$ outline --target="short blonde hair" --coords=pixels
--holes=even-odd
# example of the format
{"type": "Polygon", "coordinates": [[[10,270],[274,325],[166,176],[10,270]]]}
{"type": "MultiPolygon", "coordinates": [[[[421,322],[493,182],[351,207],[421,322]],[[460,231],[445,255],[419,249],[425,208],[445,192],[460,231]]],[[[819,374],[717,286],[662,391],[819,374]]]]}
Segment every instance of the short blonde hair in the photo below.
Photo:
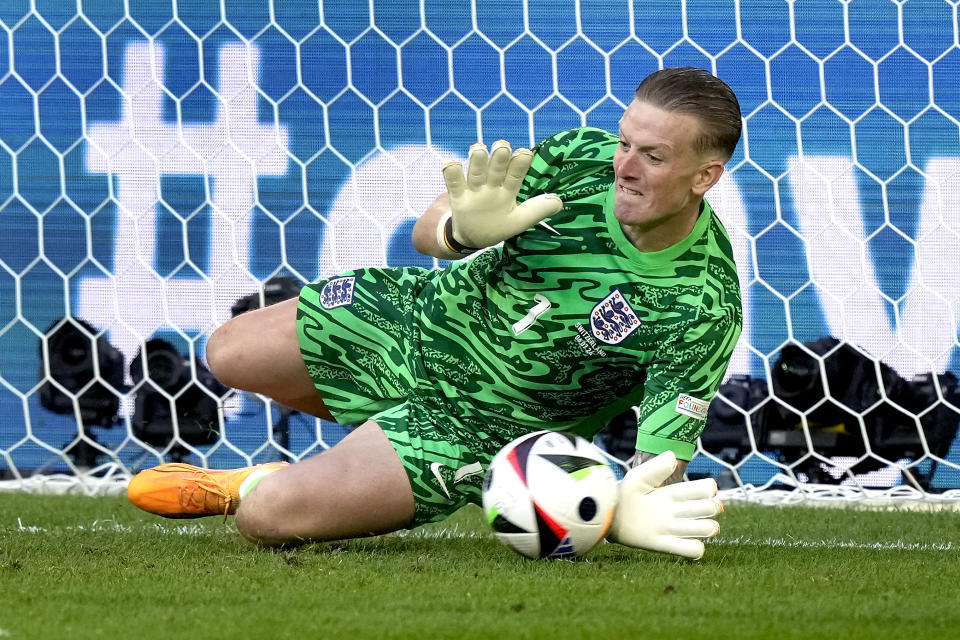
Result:
{"type": "Polygon", "coordinates": [[[671,112],[682,113],[696,117],[701,124],[701,132],[694,142],[695,149],[699,153],[715,150],[723,154],[725,162],[731,157],[741,136],[742,119],[739,103],[732,89],[723,81],[704,70],[692,67],[664,68],[647,76],[636,89],[634,99],[671,112]]]}

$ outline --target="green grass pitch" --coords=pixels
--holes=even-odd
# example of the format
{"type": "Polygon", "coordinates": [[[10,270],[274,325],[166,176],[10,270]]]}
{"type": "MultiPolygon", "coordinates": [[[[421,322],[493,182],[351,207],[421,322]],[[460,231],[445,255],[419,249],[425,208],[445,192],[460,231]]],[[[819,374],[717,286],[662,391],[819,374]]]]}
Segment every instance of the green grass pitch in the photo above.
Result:
{"type": "Polygon", "coordinates": [[[510,552],[488,534],[477,508],[464,509],[446,522],[405,533],[343,543],[314,544],[287,551],[262,550],[248,544],[222,519],[171,521],[143,514],[119,497],[100,498],[0,494],[0,639],[99,638],[666,638],[804,638],[960,638],[960,513],[887,511],[730,505],[721,517],[722,536],[709,544],[706,556],[697,564],[606,543],[579,561],[528,561],[510,552]]]}

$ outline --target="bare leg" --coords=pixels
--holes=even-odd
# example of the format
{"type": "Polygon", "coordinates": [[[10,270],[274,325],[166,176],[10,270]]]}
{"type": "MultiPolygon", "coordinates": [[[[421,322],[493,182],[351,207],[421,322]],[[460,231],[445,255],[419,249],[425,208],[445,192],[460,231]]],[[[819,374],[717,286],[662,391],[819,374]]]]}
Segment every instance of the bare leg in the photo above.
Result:
{"type": "Polygon", "coordinates": [[[308,414],[329,420],[333,420],[307,371],[300,352],[296,325],[297,299],[290,299],[271,306],[248,312],[232,318],[214,332],[207,343],[206,358],[210,369],[220,382],[227,386],[268,396],[283,404],[308,414]]]}
{"type": "Polygon", "coordinates": [[[311,541],[361,537],[394,531],[407,525],[414,516],[414,498],[407,474],[396,452],[378,425],[372,421],[368,421],[347,435],[342,441],[323,453],[267,475],[242,501],[237,512],[236,525],[243,536],[252,542],[268,546],[273,546],[311,541]]]}

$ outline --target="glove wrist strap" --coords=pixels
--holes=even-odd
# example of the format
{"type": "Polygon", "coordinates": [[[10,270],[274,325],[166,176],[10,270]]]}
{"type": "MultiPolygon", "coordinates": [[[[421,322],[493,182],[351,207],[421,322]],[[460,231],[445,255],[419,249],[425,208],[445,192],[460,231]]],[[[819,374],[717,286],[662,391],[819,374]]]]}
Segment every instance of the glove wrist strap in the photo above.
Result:
{"type": "Polygon", "coordinates": [[[452,212],[447,212],[441,217],[438,229],[438,239],[441,245],[445,247],[454,253],[465,256],[473,253],[479,250],[479,248],[475,248],[464,245],[456,240],[453,231],[453,225],[452,212]]]}

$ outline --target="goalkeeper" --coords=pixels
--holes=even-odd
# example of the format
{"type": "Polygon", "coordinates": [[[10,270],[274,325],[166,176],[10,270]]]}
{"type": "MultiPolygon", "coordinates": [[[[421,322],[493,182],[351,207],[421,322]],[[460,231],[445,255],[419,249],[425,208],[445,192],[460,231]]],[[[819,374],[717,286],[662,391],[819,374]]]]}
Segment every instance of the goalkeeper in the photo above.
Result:
{"type": "Polygon", "coordinates": [[[718,181],[740,138],[741,116],[735,95],[724,82],[697,68],[672,68],[653,73],[640,84],[614,135],[594,128],[579,128],[549,137],[534,148],[513,150],[504,141],[471,147],[466,169],[454,162],[442,169],[447,189],[416,222],[413,244],[422,253],[454,261],[444,269],[362,268],[306,286],[298,298],[232,318],[209,338],[206,356],[212,372],[226,385],[266,395],[308,414],[357,427],[331,449],[292,465],[273,463],[231,471],[207,470],[169,463],[136,475],[127,493],[140,508],[169,518],[235,513],[238,530],[249,540],[268,545],[374,535],[439,520],[466,504],[479,502],[483,472],[497,450],[516,437],[540,429],[565,430],[590,438],[613,417],[632,406],[640,407],[637,454],[621,487],[619,504],[608,538],[629,545],[698,559],[705,551],[701,540],[719,531],[713,517],[722,509],[713,480],[679,483],[740,332],[740,297],[730,243],[721,222],[702,196],[718,181]]]}

